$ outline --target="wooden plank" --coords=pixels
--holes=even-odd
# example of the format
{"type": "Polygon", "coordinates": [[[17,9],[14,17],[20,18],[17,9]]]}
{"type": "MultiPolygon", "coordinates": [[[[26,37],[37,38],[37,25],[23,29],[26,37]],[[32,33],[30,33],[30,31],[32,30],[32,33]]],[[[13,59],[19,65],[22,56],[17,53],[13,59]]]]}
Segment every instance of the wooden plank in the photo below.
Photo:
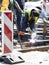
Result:
{"type": "MultiPolygon", "coordinates": [[[[36,31],[36,33],[43,33],[43,31],[36,31]]],[[[49,33],[48,31],[47,33],[49,33]]]]}
{"type": "Polygon", "coordinates": [[[36,30],[43,30],[43,28],[36,28],[36,30]]]}
{"type": "Polygon", "coordinates": [[[48,37],[49,37],[49,36],[45,36],[48,37]]]}
{"type": "MultiPolygon", "coordinates": [[[[39,23],[36,25],[44,25],[44,23],[39,23]]],[[[49,26],[49,24],[46,24],[46,26],[49,26]]]]}
{"type": "MultiPolygon", "coordinates": [[[[36,35],[42,37],[44,36],[42,35],[36,35]]],[[[46,35],[46,37],[49,37],[49,36],[46,35]]]]}
{"type": "Polygon", "coordinates": [[[48,42],[49,40],[49,39],[45,40],[34,40],[37,42],[48,42]]]}
{"type": "Polygon", "coordinates": [[[43,33],[43,31],[36,31],[36,33],[43,33]]]}
{"type": "Polygon", "coordinates": [[[43,23],[39,23],[36,25],[45,25],[43,23]]]}
{"type": "MultiPolygon", "coordinates": [[[[43,28],[36,28],[36,30],[43,30],[43,28]]],[[[46,30],[49,30],[49,27],[47,27],[46,30]]]]}
{"type": "Polygon", "coordinates": [[[18,50],[18,51],[23,53],[33,51],[48,51],[49,49],[49,45],[45,46],[40,46],[27,48],[20,50],[18,50]]]}

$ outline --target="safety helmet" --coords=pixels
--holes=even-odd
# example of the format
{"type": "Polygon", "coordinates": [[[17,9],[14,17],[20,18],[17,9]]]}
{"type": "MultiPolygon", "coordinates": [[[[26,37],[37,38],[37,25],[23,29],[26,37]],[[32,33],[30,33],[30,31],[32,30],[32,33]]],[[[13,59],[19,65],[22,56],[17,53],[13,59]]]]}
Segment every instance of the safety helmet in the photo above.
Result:
{"type": "Polygon", "coordinates": [[[39,11],[40,13],[42,9],[41,8],[41,7],[36,7],[39,11]]]}

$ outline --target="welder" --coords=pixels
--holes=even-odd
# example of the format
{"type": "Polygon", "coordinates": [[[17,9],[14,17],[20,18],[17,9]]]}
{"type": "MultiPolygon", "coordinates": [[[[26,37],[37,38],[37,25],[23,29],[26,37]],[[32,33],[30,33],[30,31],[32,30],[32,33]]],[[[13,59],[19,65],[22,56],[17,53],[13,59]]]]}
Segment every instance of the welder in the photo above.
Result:
{"type": "Polygon", "coordinates": [[[24,35],[26,31],[26,28],[29,27],[30,27],[31,30],[33,30],[34,26],[38,19],[40,12],[41,11],[37,8],[39,7],[31,9],[30,8],[23,11],[25,12],[22,14],[21,25],[21,30],[19,34],[20,35],[24,35]]]}

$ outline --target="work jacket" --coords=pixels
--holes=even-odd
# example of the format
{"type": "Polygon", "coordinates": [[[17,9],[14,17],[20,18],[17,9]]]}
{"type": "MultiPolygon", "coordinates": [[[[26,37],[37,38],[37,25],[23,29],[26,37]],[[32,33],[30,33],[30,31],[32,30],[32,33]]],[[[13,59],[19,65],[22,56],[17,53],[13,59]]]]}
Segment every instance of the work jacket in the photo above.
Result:
{"type": "Polygon", "coordinates": [[[24,13],[22,13],[22,17],[25,17],[26,12],[28,16],[28,21],[31,21],[29,20],[34,19],[35,24],[36,23],[38,19],[38,17],[36,17],[29,15],[31,14],[31,10],[33,9],[28,9],[24,10],[24,13]]]}

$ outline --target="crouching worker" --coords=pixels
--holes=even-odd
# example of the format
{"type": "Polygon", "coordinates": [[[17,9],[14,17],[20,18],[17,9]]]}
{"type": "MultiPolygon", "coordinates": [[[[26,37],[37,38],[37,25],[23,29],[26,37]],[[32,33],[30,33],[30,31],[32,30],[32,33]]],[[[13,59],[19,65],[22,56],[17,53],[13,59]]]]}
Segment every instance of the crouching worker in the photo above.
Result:
{"type": "Polygon", "coordinates": [[[9,4],[9,0],[0,0],[0,12],[4,11],[8,8],[9,4]]]}
{"type": "Polygon", "coordinates": [[[36,9],[28,9],[24,10],[24,13],[22,14],[21,25],[21,32],[20,30],[19,35],[24,35],[26,31],[26,28],[29,26],[32,31],[34,27],[34,26],[37,21],[39,16],[39,12],[38,8],[34,8],[36,9]]]}

